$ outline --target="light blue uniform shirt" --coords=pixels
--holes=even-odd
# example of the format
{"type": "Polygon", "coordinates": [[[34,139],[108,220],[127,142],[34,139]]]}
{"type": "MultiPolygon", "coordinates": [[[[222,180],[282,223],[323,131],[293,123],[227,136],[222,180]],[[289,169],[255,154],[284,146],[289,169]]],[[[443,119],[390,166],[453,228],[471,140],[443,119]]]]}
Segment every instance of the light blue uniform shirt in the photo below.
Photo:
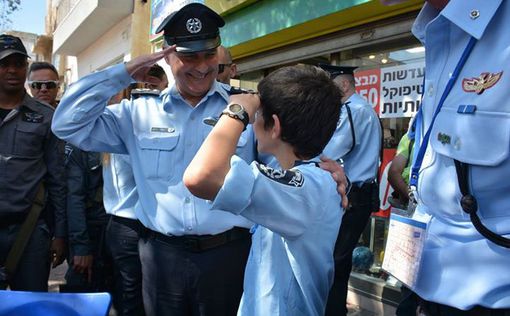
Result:
{"type": "Polygon", "coordinates": [[[138,200],[138,195],[136,190],[136,186],[131,165],[130,160],[128,155],[114,154],[110,154],[108,162],[103,164],[103,202],[106,212],[106,213],[125,218],[136,219],[135,210],[135,206],[138,200]]]}
{"type": "Polygon", "coordinates": [[[258,224],[252,238],[252,245],[245,273],[244,288],[238,315],[275,315],[304,316],[323,315],[328,294],[333,281],[334,267],[333,252],[343,212],[340,206],[340,197],[336,190],[336,184],[329,173],[312,164],[302,164],[284,173],[255,163],[249,165],[239,157],[233,156],[229,173],[212,206],[235,214],[239,214],[258,224]]]}
{"type": "Polygon", "coordinates": [[[510,1],[492,0],[453,0],[439,13],[426,3],[413,26],[413,33],[424,43],[426,50],[426,79],[422,106],[425,131],[430,125],[432,116],[447,83],[471,36],[479,39],[445,102],[433,128],[421,170],[418,185],[419,202],[417,211],[431,216],[423,256],[422,266],[415,291],[424,299],[464,309],[479,305],[491,308],[510,308],[510,250],[493,244],[478,233],[459,203],[461,196],[453,158],[470,164],[469,184],[471,193],[477,198],[479,207],[478,214],[485,225],[496,233],[508,236],[510,232],[510,58],[510,1]],[[468,114],[461,114],[457,112],[461,105],[476,105],[476,112],[468,114]],[[478,80],[483,75],[486,80],[478,80]],[[476,91],[476,87],[485,89],[476,91]]]}
{"type": "Polygon", "coordinates": [[[378,117],[370,104],[358,94],[353,94],[346,102],[351,109],[352,119],[354,127],[355,143],[352,151],[350,151],[353,144],[353,139],[346,105],[341,108],[339,123],[331,139],[323,151],[323,155],[334,160],[343,159],[345,171],[351,182],[360,184],[367,181],[376,179],[379,163],[379,158],[381,142],[381,128],[378,117]]]}
{"type": "MultiPolygon", "coordinates": [[[[166,90],[158,97],[141,97],[135,100],[124,100],[120,103],[106,107],[107,102],[115,93],[128,86],[132,80],[124,65],[120,64],[87,76],[70,86],[60,103],[53,120],[52,128],[57,136],[87,151],[110,152],[124,154],[129,154],[139,199],[135,207],[136,217],[148,228],[164,234],[179,235],[197,235],[221,233],[234,227],[250,227],[251,223],[242,217],[219,211],[209,212],[210,205],[207,201],[194,197],[183,184],[182,177],[185,169],[213,127],[202,122],[205,117],[218,117],[227,104],[228,94],[224,85],[215,82],[205,97],[194,108],[185,102],[174,86],[166,90]]],[[[253,132],[250,125],[242,134],[237,149],[237,154],[248,161],[253,161],[255,149],[253,132]]]]}

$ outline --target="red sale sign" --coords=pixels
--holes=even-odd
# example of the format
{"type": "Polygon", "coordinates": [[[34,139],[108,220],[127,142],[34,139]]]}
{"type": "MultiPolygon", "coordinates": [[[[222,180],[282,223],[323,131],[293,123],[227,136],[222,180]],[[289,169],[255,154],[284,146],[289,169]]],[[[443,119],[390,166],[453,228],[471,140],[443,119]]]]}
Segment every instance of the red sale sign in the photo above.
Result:
{"type": "Polygon", "coordinates": [[[355,72],[355,78],[356,92],[370,103],[374,109],[375,113],[379,113],[379,104],[380,94],[379,96],[380,87],[381,69],[371,69],[369,70],[363,70],[355,72]]]}

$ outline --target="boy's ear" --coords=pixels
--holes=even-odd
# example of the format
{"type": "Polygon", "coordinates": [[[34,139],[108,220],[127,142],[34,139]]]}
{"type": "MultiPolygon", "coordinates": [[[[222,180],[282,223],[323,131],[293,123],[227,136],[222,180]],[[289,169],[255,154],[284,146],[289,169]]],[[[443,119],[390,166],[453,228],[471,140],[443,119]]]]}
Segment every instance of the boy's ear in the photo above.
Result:
{"type": "Polygon", "coordinates": [[[272,139],[280,139],[281,133],[281,125],[278,116],[275,114],[272,115],[272,116],[274,123],[272,128],[271,135],[272,139]]]}

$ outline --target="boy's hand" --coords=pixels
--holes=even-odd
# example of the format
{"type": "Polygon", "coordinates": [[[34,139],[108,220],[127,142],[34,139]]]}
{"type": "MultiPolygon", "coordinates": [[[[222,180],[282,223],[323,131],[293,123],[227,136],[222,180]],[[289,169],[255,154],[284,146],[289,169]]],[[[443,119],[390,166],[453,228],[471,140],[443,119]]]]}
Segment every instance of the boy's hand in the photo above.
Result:
{"type": "Polygon", "coordinates": [[[229,103],[236,103],[242,105],[247,113],[248,113],[249,119],[249,123],[251,124],[254,122],[255,118],[255,114],[259,108],[260,106],[260,99],[258,95],[259,94],[251,93],[245,93],[241,94],[231,95],[230,98],[229,103]]]}

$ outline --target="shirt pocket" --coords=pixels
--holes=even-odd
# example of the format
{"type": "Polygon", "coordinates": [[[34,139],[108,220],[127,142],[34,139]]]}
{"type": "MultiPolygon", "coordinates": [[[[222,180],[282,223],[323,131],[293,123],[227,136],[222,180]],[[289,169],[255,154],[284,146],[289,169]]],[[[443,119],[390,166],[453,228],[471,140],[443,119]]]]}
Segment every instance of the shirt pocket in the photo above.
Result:
{"type": "Polygon", "coordinates": [[[16,127],[15,137],[14,142],[14,150],[13,154],[18,156],[25,157],[38,157],[43,155],[43,151],[45,139],[46,130],[42,124],[32,123],[28,123],[20,122],[16,127]]]}
{"type": "Polygon", "coordinates": [[[142,167],[148,179],[161,179],[170,180],[175,174],[175,166],[177,159],[177,153],[176,149],[180,135],[177,133],[173,133],[169,135],[159,136],[161,135],[155,136],[149,135],[139,136],[139,140],[142,156],[142,167]]]}
{"type": "MultiPolygon", "coordinates": [[[[469,164],[469,191],[477,198],[479,207],[479,215],[482,219],[499,218],[508,218],[508,203],[510,199],[506,193],[510,191],[510,182],[505,180],[510,177],[510,113],[498,111],[484,111],[478,110],[471,114],[460,114],[451,108],[446,108],[439,114],[430,135],[430,144],[438,154],[469,164]]],[[[452,182],[458,187],[458,181],[454,170],[452,182]]]]}
{"type": "Polygon", "coordinates": [[[430,141],[431,145],[436,152],[440,154],[472,165],[493,166],[497,166],[508,158],[510,147],[510,113],[489,111],[477,111],[472,114],[458,114],[455,109],[449,108],[444,108],[440,112],[432,129],[430,137],[430,141]]]}

